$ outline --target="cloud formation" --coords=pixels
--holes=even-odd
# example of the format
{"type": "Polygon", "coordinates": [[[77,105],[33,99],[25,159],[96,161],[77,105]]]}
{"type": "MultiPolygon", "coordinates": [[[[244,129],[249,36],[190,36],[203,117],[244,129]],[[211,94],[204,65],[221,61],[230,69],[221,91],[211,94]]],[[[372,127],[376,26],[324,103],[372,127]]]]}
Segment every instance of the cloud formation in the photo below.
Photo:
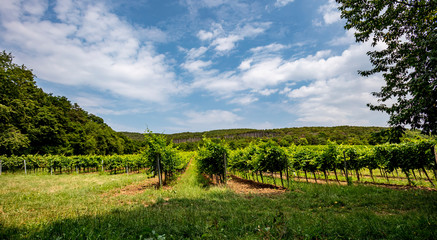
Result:
{"type": "Polygon", "coordinates": [[[275,4],[273,5],[276,7],[283,7],[290,3],[294,2],[294,0],[276,0],[275,4]]]}
{"type": "Polygon", "coordinates": [[[237,42],[245,39],[246,38],[254,37],[266,31],[270,27],[271,23],[267,22],[256,22],[252,23],[247,23],[242,26],[243,27],[239,26],[233,30],[229,33],[226,32],[221,24],[216,23],[212,24],[210,31],[204,30],[200,30],[197,35],[198,38],[203,41],[210,41],[210,45],[218,52],[227,52],[235,48],[237,42]]]}
{"type": "Polygon", "coordinates": [[[338,9],[338,4],[334,1],[336,0],[328,0],[330,1],[326,4],[321,6],[318,11],[321,13],[322,13],[323,17],[324,23],[329,25],[330,24],[340,21],[340,12],[338,9]]]}
{"type": "Polygon", "coordinates": [[[88,85],[103,91],[108,91],[125,97],[154,102],[165,102],[172,95],[181,91],[183,87],[177,80],[164,55],[157,53],[154,48],[153,40],[165,41],[165,34],[155,27],[136,29],[111,12],[101,3],[83,1],[59,0],[51,10],[47,1],[40,0],[26,1],[2,0],[1,17],[2,41],[5,48],[20,49],[14,53],[21,62],[34,69],[37,76],[42,79],[53,82],[69,85],[88,85]],[[58,21],[47,21],[44,17],[52,11],[58,21]]]}
{"type": "Polygon", "coordinates": [[[365,104],[374,100],[369,92],[378,91],[382,83],[380,75],[367,78],[359,77],[357,71],[371,68],[365,52],[373,49],[367,44],[355,44],[353,30],[345,32],[340,23],[340,16],[335,0],[314,1],[316,5],[309,7],[292,0],[257,1],[239,0],[182,0],[156,4],[152,0],[133,5],[119,0],[2,0],[0,11],[0,47],[12,52],[18,62],[32,68],[41,82],[58,83],[48,87],[59,86],[73,93],[60,92],[92,112],[114,117],[109,119],[116,126],[129,125],[117,123],[115,119],[124,116],[131,122],[138,117],[139,126],[144,128],[144,123],[159,119],[159,124],[174,125],[183,130],[241,127],[282,127],[286,124],[295,125],[337,125],[341,124],[360,125],[384,125],[385,118],[368,110],[365,104]],[[253,118],[261,108],[265,115],[265,119],[253,118]]]}

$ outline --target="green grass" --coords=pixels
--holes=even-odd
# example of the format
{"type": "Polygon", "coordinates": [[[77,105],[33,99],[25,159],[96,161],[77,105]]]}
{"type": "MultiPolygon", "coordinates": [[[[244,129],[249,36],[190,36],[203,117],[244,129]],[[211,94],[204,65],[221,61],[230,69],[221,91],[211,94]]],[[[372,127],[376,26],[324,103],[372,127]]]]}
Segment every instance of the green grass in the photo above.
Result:
{"type": "Polygon", "coordinates": [[[171,188],[157,190],[150,188],[137,195],[123,195],[117,194],[125,185],[138,184],[147,177],[143,174],[119,175],[101,175],[97,174],[44,176],[0,175],[0,239],[165,239],[346,239],[437,239],[437,192],[417,190],[400,191],[368,186],[346,186],[293,183],[290,191],[284,194],[271,196],[247,195],[238,195],[224,187],[208,186],[206,181],[198,175],[193,164],[171,188]]]}

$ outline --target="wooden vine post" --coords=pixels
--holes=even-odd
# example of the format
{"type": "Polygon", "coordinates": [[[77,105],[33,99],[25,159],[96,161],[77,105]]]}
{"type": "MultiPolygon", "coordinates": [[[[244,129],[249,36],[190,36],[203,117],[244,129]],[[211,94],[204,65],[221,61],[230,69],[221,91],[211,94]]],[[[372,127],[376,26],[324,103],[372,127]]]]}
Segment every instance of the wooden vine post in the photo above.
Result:
{"type": "Polygon", "coordinates": [[[346,178],[347,184],[350,185],[350,182],[348,176],[348,172],[346,158],[345,151],[343,151],[344,159],[345,174],[346,178]]]}
{"type": "Polygon", "coordinates": [[[227,162],[226,153],[223,153],[224,165],[224,183],[226,186],[227,182],[227,162]]]}
{"type": "Polygon", "coordinates": [[[161,189],[162,185],[162,179],[160,165],[160,159],[158,154],[157,159],[157,167],[159,182],[159,186],[161,189]]]}
{"type": "Polygon", "coordinates": [[[433,170],[434,170],[435,179],[437,180],[437,145],[434,146],[434,150],[435,160],[436,164],[433,170]]]}

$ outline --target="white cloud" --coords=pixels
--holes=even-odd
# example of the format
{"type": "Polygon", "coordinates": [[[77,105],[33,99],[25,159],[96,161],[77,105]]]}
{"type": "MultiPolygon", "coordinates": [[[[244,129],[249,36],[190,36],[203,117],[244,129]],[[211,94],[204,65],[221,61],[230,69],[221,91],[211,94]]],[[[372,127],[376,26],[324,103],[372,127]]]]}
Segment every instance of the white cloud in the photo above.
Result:
{"type": "Polygon", "coordinates": [[[263,96],[269,96],[279,91],[277,90],[279,89],[261,89],[263,90],[258,90],[252,91],[258,93],[263,96]]]}
{"type": "Polygon", "coordinates": [[[243,26],[238,26],[233,30],[228,33],[224,30],[222,25],[217,23],[211,24],[211,31],[200,30],[197,34],[198,38],[203,41],[211,41],[211,46],[214,47],[217,52],[227,52],[235,48],[237,42],[246,39],[244,38],[254,37],[265,32],[269,28],[271,24],[270,22],[264,22],[262,23],[248,23],[243,26]]]}
{"type": "Polygon", "coordinates": [[[345,32],[345,35],[338,37],[335,38],[330,41],[329,42],[330,45],[335,46],[346,45],[350,45],[354,43],[355,41],[355,37],[354,35],[355,31],[356,30],[352,29],[345,32]]]}
{"type": "Polygon", "coordinates": [[[215,39],[212,43],[212,46],[215,46],[215,49],[218,51],[228,51],[232,50],[235,46],[235,43],[238,41],[243,39],[243,37],[242,36],[234,35],[228,35],[230,36],[215,39]]]}
{"type": "Polygon", "coordinates": [[[145,40],[143,41],[160,42],[166,42],[168,38],[167,34],[163,31],[155,27],[149,27],[147,28],[140,28],[138,31],[138,36],[139,38],[145,40]]]}
{"type": "MultiPolygon", "coordinates": [[[[323,16],[323,19],[324,23],[328,25],[339,21],[341,20],[341,15],[339,10],[338,9],[338,4],[334,1],[336,0],[329,0],[327,4],[321,6],[318,10],[323,16]]],[[[313,22],[313,24],[318,25],[320,25],[320,21],[318,20],[315,22],[313,22]]]]}
{"type": "Polygon", "coordinates": [[[229,103],[232,103],[242,105],[248,105],[254,102],[258,101],[258,98],[257,98],[250,94],[240,97],[237,97],[231,100],[229,103]]]}
{"type": "Polygon", "coordinates": [[[294,0],[276,0],[275,5],[274,3],[275,7],[283,7],[290,3],[294,2],[294,0]]]}
{"type": "Polygon", "coordinates": [[[3,46],[12,51],[18,60],[34,70],[38,77],[47,81],[70,85],[86,85],[102,91],[108,91],[121,96],[147,101],[158,102],[164,102],[168,97],[181,91],[183,87],[176,81],[176,77],[167,63],[164,55],[157,54],[149,41],[156,39],[165,41],[165,34],[160,30],[154,27],[141,29],[137,29],[126,23],[110,12],[103,4],[80,1],[61,0],[57,2],[54,11],[59,22],[51,22],[43,19],[48,7],[47,1],[22,1],[5,0],[1,3],[8,7],[0,9],[2,35],[0,36],[3,46]],[[150,34],[148,38],[140,38],[146,34],[150,34]]]}
{"type": "Polygon", "coordinates": [[[282,44],[274,43],[273,43],[266,46],[261,46],[250,49],[251,52],[256,53],[262,53],[267,52],[269,53],[281,51],[281,50],[290,48],[290,46],[287,46],[282,44]]]}
{"type": "Polygon", "coordinates": [[[242,62],[241,63],[238,68],[243,71],[246,70],[250,69],[251,65],[251,64],[253,61],[253,59],[247,59],[242,62]]]}
{"type": "Polygon", "coordinates": [[[308,124],[329,126],[342,125],[385,125],[388,118],[386,115],[372,112],[366,107],[366,103],[375,102],[374,98],[369,92],[376,91],[383,82],[380,76],[375,76],[370,78],[356,77],[350,74],[346,74],[335,78],[329,79],[325,81],[321,80],[312,83],[308,86],[303,86],[288,93],[288,95],[296,105],[288,111],[295,113],[299,116],[297,122],[308,124]]]}
{"type": "Polygon", "coordinates": [[[200,30],[197,35],[199,39],[203,41],[210,40],[214,37],[214,33],[212,32],[208,32],[204,30],[200,30]]]}
{"type": "Polygon", "coordinates": [[[194,73],[202,71],[205,68],[211,65],[213,63],[210,61],[194,60],[196,61],[188,61],[183,64],[182,63],[182,68],[183,67],[189,71],[194,73]]]}
{"type": "MultiPolygon", "coordinates": [[[[277,93],[288,96],[294,107],[291,111],[298,116],[297,121],[324,125],[336,125],[341,124],[362,125],[375,124],[384,125],[386,117],[371,112],[365,105],[374,100],[370,93],[378,90],[383,83],[381,77],[362,78],[357,74],[357,70],[369,69],[370,65],[366,52],[372,49],[369,43],[364,44],[353,44],[339,55],[335,55],[329,50],[319,51],[312,55],[296,59],[283,59],[279,54],[263,55],[256,55],[254,50],[254,56],[243,60],[236,71],[220,72],[211,68],[206,71],[202,71],[195,75],[193,87],[205,89],[216,95],[231,99],[230,102],[248,105],[258,99],[257,95],[266,96],[277,93]],[[277,87],[284,83],[287,87],[278,92],[277,87]]],[[[384,46],[376,46],[380,49],[384,46]]]]}

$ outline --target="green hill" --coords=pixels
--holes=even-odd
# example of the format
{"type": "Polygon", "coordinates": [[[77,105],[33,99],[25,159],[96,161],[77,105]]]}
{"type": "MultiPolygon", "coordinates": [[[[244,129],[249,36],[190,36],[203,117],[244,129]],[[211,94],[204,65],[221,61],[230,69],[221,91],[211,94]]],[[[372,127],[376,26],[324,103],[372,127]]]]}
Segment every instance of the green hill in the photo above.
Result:
{"type": "Polygon", "coordinates": [[[132,140],[121,134],[114,131],[100,118],[83,110],[76,104],[72,104],[66,97],[55,96],[46,93],[36,85],[32,71],[23,66],[12,63],[13,56],[3,51],[0,56],[0,155],[43,154],[63,154],[68,155],[130,153],[134,151],[135,146],[132,140]]]}
{"type": "MultiPolygon", "coordinates": [[[[291,144],[300,145],[316,145],[325,144],[329,141],[334,141],[340,144],[368,144],[372,143],[372,138],[375,134],[387,129],[382,127],[369,127],[347,126],[339,126],[335,127],[301,127],[259,130],[255,129],[227,129],[199,132],[187,132],[171,134],[165,134],[168,138],[173,140],[180,148],[188,150],[196,148],[199,141],[201,141],[203,136],[210,138],[215,138],[224,139],[230,144],[231,148],[244,147],[252,141],[262,138],[270,138],[276,141],[281,145],[286,146],[291,144]]],[[[142,141],[144,137],[142,133],[121,132],[126,136],[136,141],[142,141]]]]}

